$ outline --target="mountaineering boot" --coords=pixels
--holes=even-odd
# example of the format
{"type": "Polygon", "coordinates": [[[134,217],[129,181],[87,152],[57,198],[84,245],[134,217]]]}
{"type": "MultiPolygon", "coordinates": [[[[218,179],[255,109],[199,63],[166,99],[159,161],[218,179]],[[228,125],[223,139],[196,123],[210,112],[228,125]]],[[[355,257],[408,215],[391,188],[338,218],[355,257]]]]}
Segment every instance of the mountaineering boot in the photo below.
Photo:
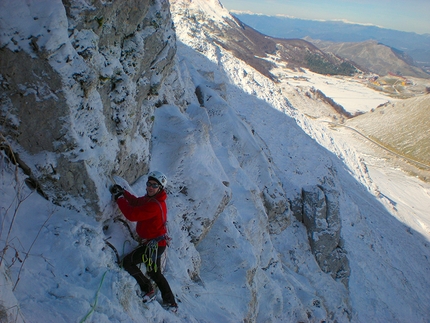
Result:
{"type": "Polygon", "coordinates": [[[162,307],[165,309],[175,313],[177,312],[178,306],[176,302],[163,302],[162,307]]]}
{"type": "Polygon", "coordinates": [[[151,291],[145,294],[141,293],[143,294],[143,303],[148,303],[152,301],[156,298],[156,293],[154,289],[151,290],[151,291]]]}

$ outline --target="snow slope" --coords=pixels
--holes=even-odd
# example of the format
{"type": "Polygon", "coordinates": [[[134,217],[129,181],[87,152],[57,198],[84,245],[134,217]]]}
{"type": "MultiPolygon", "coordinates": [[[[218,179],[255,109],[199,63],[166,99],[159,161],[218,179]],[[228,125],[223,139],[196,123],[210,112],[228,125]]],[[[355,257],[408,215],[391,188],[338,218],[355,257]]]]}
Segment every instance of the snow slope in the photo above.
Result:
{"type": "Polygon", "coordinates": [[[294,72],[288,71],[285,77],[281,77],[282,82],[292,85],[299,88],[303,87],[307,88],[314,87],[322,91],[327,96],[331,98],[337,103],[341,105],[347,111],[354,115],[356,112],[368,112],[378,106],[393,99],[379,92],[369,89],[360,79],[341,77],[331,77],[310,72],[311,71],[301,72],[294,72]]]}
{"type": "MultiPolygon", "coordinates": [[[[346,131],[332,130],[324,123],[307,117],[302,113],[300,104],[318,107],[318,103],[305,98],[287,98],[295,92],[295,85],[279,87],[208,40],[189,35],[190,21],[179,24],[181,16],[175,16],[179,41],[177,68],[190,103],[186,111],[172,104],[157,109],[152,134],[151,167],[165,172],[169,179],[169,230],[173,240],[168,252],[166,276],[179,300],[179,312],[175,314],[166,311],[156,302],[143,306],[137,295],[135,281],[115,263],[115,255],[105,240],[115,246],[121,255],[131,250],[135,243],[122,223],[114,220],[119,214],[115,204],[103,194],[106,222],[97,222],[93,216],[53,206],[24,184],[25,176],[10,163],[2,150],[0,186],[2,196],[0,241],[4,254],[0,268],[0,317],[3,322],[217,322],[428,322],[430,297],[430,239],[428,206],[430,202],[430,185],[411,178],[369,153],[364,144],[356,150],[357,140],[346,131]],[[305,186],[321,185],[328,182],[338,191],[343,237],[351,268],[351,274],[348,288],[321,271],[310,249],[305,227],[289,213],[287,227],[275,235],[269,233],[267,216],[261,197],[264,189],[283,190],[290,200],[305,186]],[[201,107],[193,93],[198,86],[204,90],[205,108],[201,107]],[[204,42],[204,52],[192,48],[204,42]]],[[[194,4],[218,13],[219,3],[194,0],[194,4]]],[[[145,177],[132,184],[137,194],[144,194],[145,177]]],[[[353,84],[343,83],[344,91],[354,91],[353,84]]],[[[17,17],[14,23],[23,26],[27,22],[17,17]]],[[[98,183],[107,189],[111,183],[98,183]]]]}

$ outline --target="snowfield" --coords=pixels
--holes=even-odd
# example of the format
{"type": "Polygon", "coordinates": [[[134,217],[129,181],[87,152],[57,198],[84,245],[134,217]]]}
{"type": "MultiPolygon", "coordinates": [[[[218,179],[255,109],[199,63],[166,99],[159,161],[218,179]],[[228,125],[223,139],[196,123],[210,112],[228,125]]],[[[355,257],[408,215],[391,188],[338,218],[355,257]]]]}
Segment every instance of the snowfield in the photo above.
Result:
{"type": "MultiPolygon", "coordinates": [[[[285,75],[281,72],[281,82],[300,88],[302,87],[307,88],[313,87],[320,90],[328,97],[332,99],[353,115],[358,112],[368,112],[376,107],[389,101],[394,101],[393,99],[379,92],[373,90],[367,87],[363,79],[348,77],[343,77],[327,76],[314,73],[310,71],[303,73],[288,71],[285,75]]],[[[276,69],[272,72],[276,75],[276,69]]]]}
{"type": "MultiPolygon", "coordinates": [[[[103,221],[97,221],[94,215],[55,206],[25,184],[25,174],[13,165],[2,150],[0,182],[1,199],[0,230],[0,321],[24,323],[115,322],[379,322],[430,322],[430,184],[410,176],[378,153],[377,149],[345,128],[331,128],[324,118],[309,117],[308,111],[327,111],[328,106],[303,94],[310,87],[317,88],[352,112],[369,110],[388,101],[388,97],[364,87],[360,82],[306,73],[307,82],[291,78],[280,84],[274,83],[205,38],[198,38],[189,32],[193,22],[181,15],[183,3],[175,1],[172,6],[178,41],[176,70],[190,103],[184,111],[172,103],[156,109],[151,141],[151,168],[164,172],[168,178],[169,231],[173,242],[168,250],[165,274],[178,300],[179,310],[175,313],[164,310],[157,301],[144,306],[138,296],[136,283],[116,262],[116,255],[106,241],[116,248],[121,257],[137,245],[122,222],[114,219],[121,216],[108,191],[111,182],[102,177],[98,186],[107,188],[99,194],[104,207],[103,221]],[[279,221],[279,227],[271,228],[262,198],[263,192],[285,192],[284,200],[291,200],[300,195],[302,187],[313,187],[325,184],[337,191],[342,225],[341,234],[349,262],[350,274],[348,287],[321,270],[311,250],[305,226],[290,213],[279,221]],[[204,107],[194,93],[197,87],[202,88],[204,107]]],[[[221,22],[228,15],[217,1],[195,0],[190,5],[206,10],[208,18],[221,22]]],[[[24,15],[16,14],[9,28],[32,29],[24,15]]],[[[145,194],[145,176],[131,185],[136,194],[145,194]]],[[[61,39],[66,34],[65,27],[50,30],[61,39]]],[[[101,157],[115,155],[114,146],[111,151],[99,151],[101,157]]],[[[51,2],[60,5],[58,1],[43,1],[48,6],[51,2]]]]}

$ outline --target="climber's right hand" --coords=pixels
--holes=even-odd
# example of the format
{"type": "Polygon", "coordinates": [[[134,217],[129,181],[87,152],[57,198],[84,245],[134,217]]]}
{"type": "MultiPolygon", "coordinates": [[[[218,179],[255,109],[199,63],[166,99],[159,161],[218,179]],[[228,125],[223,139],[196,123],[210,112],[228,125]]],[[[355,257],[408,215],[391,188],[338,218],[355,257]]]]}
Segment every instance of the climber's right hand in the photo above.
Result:
{"type": "Polygon", "coordinates": [[[110,191],[115,201],[121,196],[122,196],[124,192],[124,188],[117,184],[116,184],[112,186],[111,185],[110,191]]]}

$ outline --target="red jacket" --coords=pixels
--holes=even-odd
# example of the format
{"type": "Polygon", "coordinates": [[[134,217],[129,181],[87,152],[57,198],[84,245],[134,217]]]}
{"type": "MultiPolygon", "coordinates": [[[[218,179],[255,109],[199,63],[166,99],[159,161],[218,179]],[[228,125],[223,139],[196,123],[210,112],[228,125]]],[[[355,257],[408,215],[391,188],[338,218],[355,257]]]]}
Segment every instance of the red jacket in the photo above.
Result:
{"type": "MultiPolygon", "coordinates": [[[[142,197],[137,197],[126,191],[124,191],[124,196],[117,199],[117,203],[124,216],[130,221],[137,222],[136,229],[137,234],[143,239],[150,240],[165,235],[167,232],[166,228],[167,214],[167,209],[165,200],[167,199],[167,195],[164,190],[162,190],[154,196],[150,197],[146,195],[142,197]]],[[[158,244],[160,246],[166,246],[166,242],[163,238],[158,244]]]]}

